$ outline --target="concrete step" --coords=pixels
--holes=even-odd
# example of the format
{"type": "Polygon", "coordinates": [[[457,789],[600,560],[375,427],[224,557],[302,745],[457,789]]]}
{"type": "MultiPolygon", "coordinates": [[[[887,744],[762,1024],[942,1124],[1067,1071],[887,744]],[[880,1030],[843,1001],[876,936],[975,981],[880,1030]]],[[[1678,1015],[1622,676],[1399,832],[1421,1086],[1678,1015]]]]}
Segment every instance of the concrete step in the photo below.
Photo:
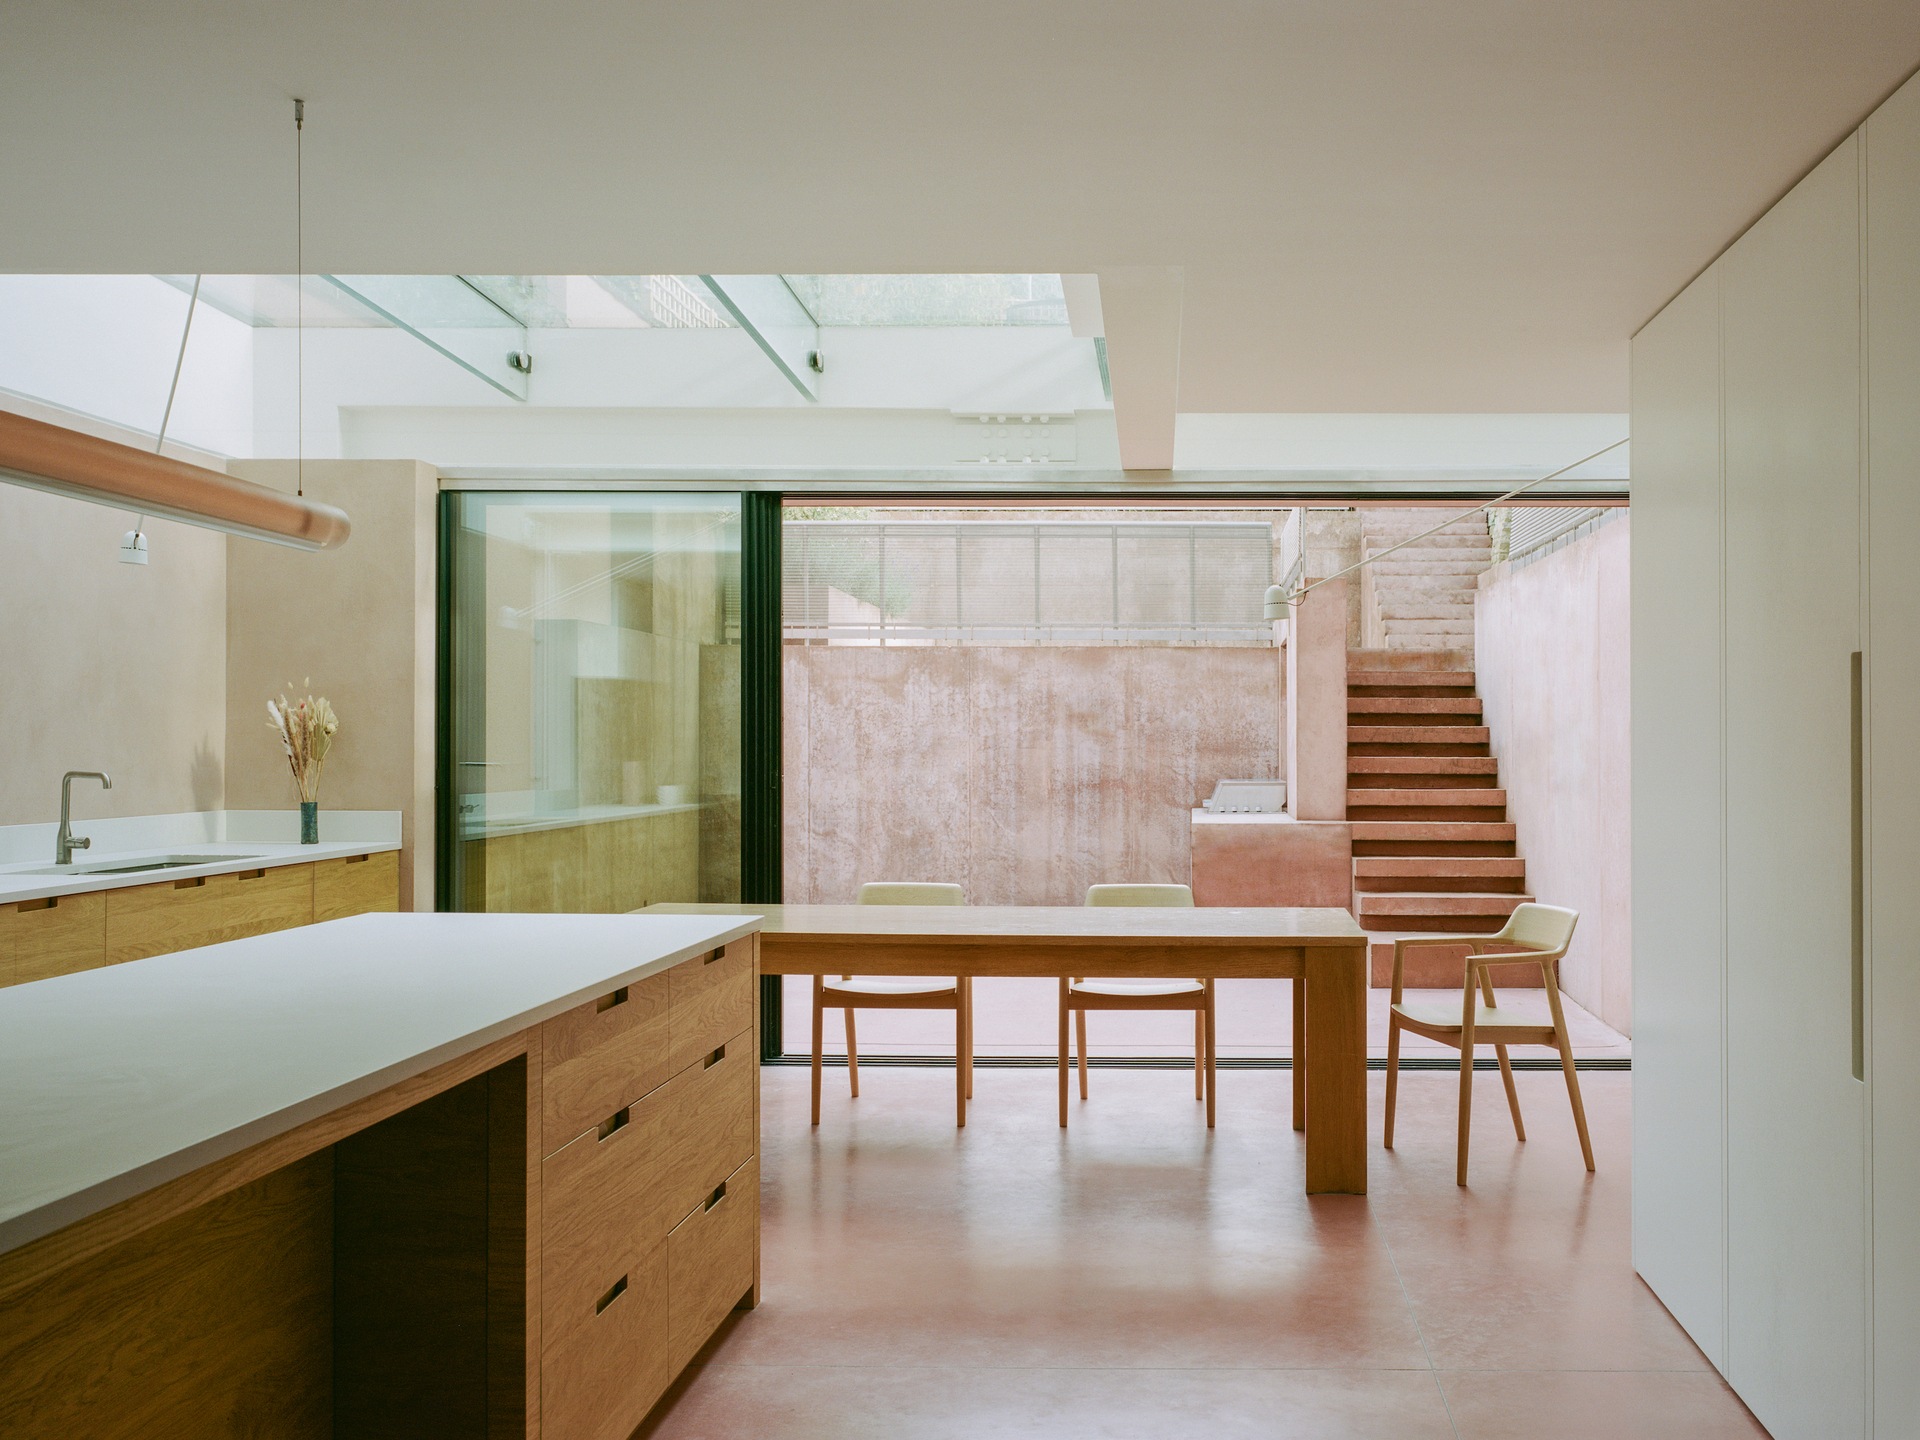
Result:
{"type": "Polygon", "coordinates": [[[1485,540],[1490,535],[1484,514],[1449,519],[1433,510],[1411,509],[1391,513],[1375,511],[1363,512],[1361,524],[1362,535],[1389,534],[1402,537],[1433,530],[1442,535],[1477,535],[1485,540]]]}
{"type": "Polygon", "coordinates": [[[1504,808],[1508,793],[1502,788],[1476,787],[1449,788],[1415,787],[1391,788],[1362,787],[1348,789],[1347,803],[1350,813],[1355,806],[1376,807],[1416,806],[1423,809],[1504,808]]]}
{"type": "Polygon", "coordinates": [[[1381,618],[1389,623],[1404,620],[1466,618],[1470,624],[1477,610],[1471,598],[1463,594],[1459,597],[1437,596],[1403,599],[1383,598],[1377,608],[1381,618]]]}
{"type": "Polygon", "coordinates": [[[1489,753],[1489,732],[1486,726],[1462,725],[1427,726],[1423,725],[1378,725],[1349,723],[1348,752],[1350,758],[1356,755],[1400,756],[1451,756],[1484,755],[1489,753]]]}
{"type": "Polygon", "coordinates": [[[1457,643],[1462,637],[1457,634],[1445,633],[1430,635],[1425,634],[1399,635],[1389,632],[1386,637],[1389,648],[1413,652],[1425,653],[1439,647],[1457,643]]]}
{"type": "Polygon", "coordinates": [[[1471,650],[1412,655],[1376,647],[1353,647],[1348,650],[1348,667],[1350,675],[1356,672],[1405,674],[1409,672],[1431,672],[1472,673],[1473,667],[1471,650]]]}
{"type": "Polygon", "coordinates": [[[1478,565],[1470,558],[1446,558],[1422,556],[1411,548],[1375,558],[1368,556],[1369,567],[1377,577],[1457,576],[1476,576],[1486,565],[1478,565]]]}
{"type": "Polygon", "coordinates": [[[1353,787],[1435,786],[1443,788],[1497,785],[1497,758],[1489,756],[1398,756],[1349,755],[1348,764],[1349,785],[1353,787]]]}
{"type": "Polygon", "coordinates": [[[1470,612],[1466,616],[1442,618],[1436,617],[1402,618],[1382,617],[1389,635],[1450,635],[1473,636],[1475,622],[1470,612]]]}
{"type": "MultiPolygon", "coordinates": [[[[1514,822],[1472,822],[1392,821],[1367,820],[1350,822],[1350,830],[1356,856],[1366,853],[1357,848],[1362,842],[1381,842],[1441,846],[1452,843],[1496,843],[1512,845],[1517,835],[1514,822]]],[[[1436,848],[1429,852],[1407,851],[1370,853],[1429,853],[1434,854],[1465,853],[1436,848]]]]}
{"type": "Polygon", "coordinates": [[[1353,887],[1356,892],[1404,893],[1469,892],[1478,893],[1521,893],[1525,888],[1525,860],[1516,856],[1367,856],[1354,859],[1353,887]]]}
{"type": "Polygon", "coordinates": [[[1521,893],[1428,892],[1362,893],[1355,895],[1355,917],[1363,930],[1426,928],[1431,930],[1486,934],[1497,931],[1515,907],[1533,898],[1521,893]]]}
{"type": "Polygon", "coordinates": [[[1411,724],[1449,724],[1470,722],[1438,717],[1477,716],[1482,713],[1482,701],[1474,694],[1456,694],[1429,696],[1409,696],[1353,695],[1349,694],[1348,714],[1389,715],[1419,717],[1405,722],[1411,724]]]}
{"type": "MultiPolygon", "coordinates": [[[[1476,676],[1470,671],[1451,671],[1439,670],[1423,671],[1412,677],[1404,670],[1371,670],[1350,668],[1347,675],[1348,692],[1377,687],[1400,687],[1415,683],[1420,687],[1444,687],[1447,691],[1462,690],[1473,692],[1476,676]]],[[[1406,693],[1398,688],[1388,688],[1381,693],[1406,693]]]]}

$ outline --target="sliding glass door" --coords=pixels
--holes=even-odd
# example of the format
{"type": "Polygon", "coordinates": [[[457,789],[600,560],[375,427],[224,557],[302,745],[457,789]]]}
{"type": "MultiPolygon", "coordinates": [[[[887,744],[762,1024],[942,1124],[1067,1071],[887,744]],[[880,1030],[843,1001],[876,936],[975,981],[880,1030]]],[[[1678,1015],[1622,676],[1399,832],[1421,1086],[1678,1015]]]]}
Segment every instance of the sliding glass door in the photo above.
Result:
{"type": "Polygon", "coordinates": [[[657,902],[732,902],[741,898],[741,503],[735,495],[476,491],[449,494],[443,518],[444,624],[442,903],[452,910],[517,912],[624,912],[657,902]]]}

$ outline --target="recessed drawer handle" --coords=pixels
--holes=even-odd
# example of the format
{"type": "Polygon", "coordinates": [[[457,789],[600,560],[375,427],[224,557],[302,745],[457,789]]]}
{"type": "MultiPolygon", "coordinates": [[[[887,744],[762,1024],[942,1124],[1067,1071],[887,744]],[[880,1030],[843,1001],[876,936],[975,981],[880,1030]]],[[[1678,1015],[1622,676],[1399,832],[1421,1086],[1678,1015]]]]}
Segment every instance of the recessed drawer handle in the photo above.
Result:
{"type": "Polygon", "coordinates": [[[173,889],[184,889],[200,887],[205,885],[207,877],[202,876],[185,879],[178,879],[173,882],[173,889]]]}
{"type": "Polygon", "coordinates": [[[604,1313],[608,1307],[622,1295],[628,1289],[628,1277],[623,1275],[614,1284],[596,1303],[596,1315],[604,1313]]]}
{"type": "Polygon", "coordinates": [[[703,1211],[710,1211],[725,1199],[727,1192],[727,1182],[722,1182],[711,1194],[706,1200],[703,1207],[703,1211]]]}
{"type": "Polygon", "coordinates": [[[702,963],[709,965],[724,958],[725,954],[724,947],[715,950],[708,955],[702,963]]]}
{"type": "Polygon", "coordinates": [[[702,1068],[710,1068],[725,1058],[726,1052],[726,1047],[722,1046],[706,1057],[702,1068]]]}
{"type": "Polygon", "coordinates": [[[15,907],[17,913],[56,909],[59,903],[59,897],[55,896],[36,900],[21,902],[15,907]]]}
{"type": "Polygon", "coordinates": [[[250,871],[241,872],[238,877],[242,881],[258,879],[263,878],[267,872],[265,869],[258,869],[250,871]]]}
{"type": "Polygon", "coordinates": [[[596,1013],[602,1013],[628,1001],[629,995],[629,988],[624,986],[596,1000],[596,1013]]]}
{"type": "Polygon", "coordinates": [[[597,1140],[604,1141],[628,1125],[630,1117],[630,1108],[623,1108],[598,1125],[597,1140]]]}
{"type": "Polygon", "coordinates": [[[354,864],[367,862],[371,859],[371,855],[359,855],[345,858],[345,863],[350,865],[354,864]]]}

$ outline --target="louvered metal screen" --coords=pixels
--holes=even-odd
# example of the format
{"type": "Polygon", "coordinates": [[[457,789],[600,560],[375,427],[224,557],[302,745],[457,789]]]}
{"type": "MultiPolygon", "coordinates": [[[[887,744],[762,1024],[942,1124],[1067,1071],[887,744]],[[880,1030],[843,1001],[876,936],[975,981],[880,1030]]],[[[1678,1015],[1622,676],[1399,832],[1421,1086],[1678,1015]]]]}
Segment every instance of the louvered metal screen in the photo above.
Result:
{"type": "Polygon", "coordinates": [[[1264,592],[1272,577],[1272,529],[1267,523],[1101,523],[788,521],[783,540],[783,630],[789,642],[847,644],[1145,644],[1270,645],[1271,628],[1263,617],[1264,592]]]}

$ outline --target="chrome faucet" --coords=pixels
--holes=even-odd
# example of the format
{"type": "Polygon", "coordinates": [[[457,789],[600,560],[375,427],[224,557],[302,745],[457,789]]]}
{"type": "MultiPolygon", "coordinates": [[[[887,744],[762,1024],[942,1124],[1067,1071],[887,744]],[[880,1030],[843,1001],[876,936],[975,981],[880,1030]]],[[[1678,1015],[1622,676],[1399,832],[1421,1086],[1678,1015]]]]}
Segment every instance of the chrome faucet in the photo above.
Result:
{"type": "Polygon", "coordinates": [[[90,778],[98,780],[105,789],[112,789],[112,782],[105,772],[66,772],[62,779],[60,821],[56,844],[56,865],[71,864],[73,850],[90,848],[90,837],[72,835],[70,819],[70,783],[77,778],[90,778]]]}

